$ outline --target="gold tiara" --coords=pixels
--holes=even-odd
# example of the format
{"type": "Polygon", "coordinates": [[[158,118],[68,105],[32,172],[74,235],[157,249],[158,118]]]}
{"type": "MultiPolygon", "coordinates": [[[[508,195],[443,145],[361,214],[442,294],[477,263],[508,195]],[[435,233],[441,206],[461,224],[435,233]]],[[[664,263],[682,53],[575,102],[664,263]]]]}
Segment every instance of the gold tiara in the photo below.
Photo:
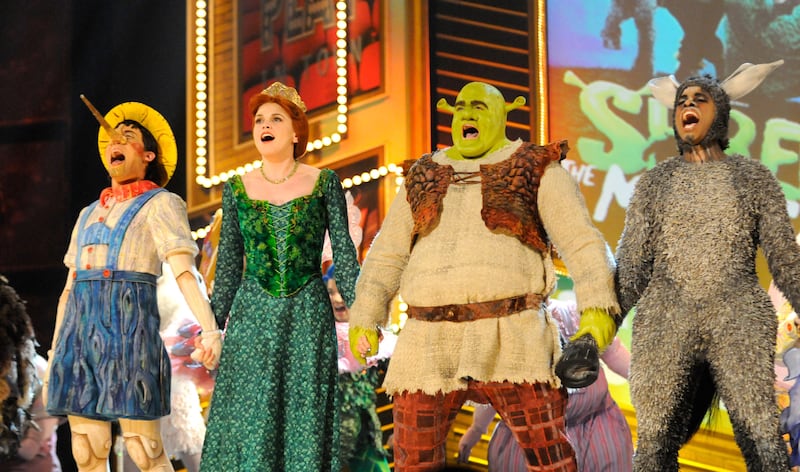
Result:
{"type": "Polygon", "coordinates": [[[304,112],[306,112],[306,106],[299,95],[296,89],[292,87],[289,87],[280,82],[275,82],[261,92],[261,94],[280,97],[290,101],[300,108],[304,112]]]}

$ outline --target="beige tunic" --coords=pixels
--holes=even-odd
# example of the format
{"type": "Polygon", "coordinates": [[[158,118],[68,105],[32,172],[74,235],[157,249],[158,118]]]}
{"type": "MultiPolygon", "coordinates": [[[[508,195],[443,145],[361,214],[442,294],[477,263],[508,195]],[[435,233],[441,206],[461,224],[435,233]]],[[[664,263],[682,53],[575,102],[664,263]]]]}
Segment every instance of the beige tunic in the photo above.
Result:
{"type": "MultiPolygon", "coordinates": [[[[413,220],[404,189],[398,194],[364,262],[356,290],[356,299],[351,309],[351,326],[371,327],[385,323],[389,305],[397,293],[411,306],[432,306],[488,301],[530,293],[549,294],[556,283],[552,259],[522,244],[516,237],[489,230],[480,216],[482,204],[481,185],[450,185],[445,197],[439,224],[430,234],[420,238],[409,254],[413,220]]],[[[560,352],[557,326],[545,311],[528,310],[511,316],[467,322],[427,322],[410,319],[400,334],[384,384],[390,394],[419,390],[430,394],[466,388],[466,377],[483,381],[539,382],[560,385],[552,369],[560,352]]],[[[579,308],[602,307],[615,314],[619,311],[613,288],[613,259],[600,232],[592,225],[581,194],[573,178],[558,164],[553,163],[546,170],[539,187],[538,204],[543,225],[574,279],[579,308]]],[[[440,151],[432,157],[438,164],[451,165],[458,172],[479,171],[479,165],[496,163],[508,158],[522,143],[518,141],[482,159],[473,161],[453,161],[440,151]]]]}

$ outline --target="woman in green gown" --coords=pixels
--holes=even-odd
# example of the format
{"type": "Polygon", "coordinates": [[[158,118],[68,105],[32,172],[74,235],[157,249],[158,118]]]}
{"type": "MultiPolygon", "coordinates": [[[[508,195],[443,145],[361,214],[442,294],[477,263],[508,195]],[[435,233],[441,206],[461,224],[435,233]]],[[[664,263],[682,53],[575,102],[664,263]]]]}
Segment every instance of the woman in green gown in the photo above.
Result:
{"type": "Polygon", "coordinates": [[[223,215],[215,279],[211,302],[220,325],[228,319],[220,366],[211,405],[201,464],[202,472],[269,471],[339,471],[339,422],[336,401],[337,345],[332,308],[321,275],[321,257],[326,229],[330,235],[341,292],[350,304],[359,268],[356,251],[349,234],[345,198],[337,175],[332,171],[298,163],[305,150],[308,137],[308,124],[303,103],[295,89],[276,82],[250,100],[253,141],[263,160],[259,170],[231,178],[224,186],[222,203],[223,215]]]}

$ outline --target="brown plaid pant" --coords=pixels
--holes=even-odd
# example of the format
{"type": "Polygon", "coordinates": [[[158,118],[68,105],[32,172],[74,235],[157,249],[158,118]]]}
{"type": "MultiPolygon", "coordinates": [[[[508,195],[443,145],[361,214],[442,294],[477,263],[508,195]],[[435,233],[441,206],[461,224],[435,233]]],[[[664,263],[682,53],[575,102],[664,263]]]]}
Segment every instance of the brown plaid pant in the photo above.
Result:
{"type": "Polygon", "coordinates": [[[509,427],[525,453],[528,463],[528,470],[539,472],[577,472],[577,467],[574,452],[565,435],[565,422],[564,418],[567,396],[565,389],[556,389],[544,383],[521,383],[469,381],[468,389],[430,395],[418,391],[411,393],[406,391],[394,396],[394,448],[395,468],[396,472],[415,472],[444,470],[446,463],[446,442],[447,434],[462,404],[468,399],[481,403],[491,403],[509,427]]]}

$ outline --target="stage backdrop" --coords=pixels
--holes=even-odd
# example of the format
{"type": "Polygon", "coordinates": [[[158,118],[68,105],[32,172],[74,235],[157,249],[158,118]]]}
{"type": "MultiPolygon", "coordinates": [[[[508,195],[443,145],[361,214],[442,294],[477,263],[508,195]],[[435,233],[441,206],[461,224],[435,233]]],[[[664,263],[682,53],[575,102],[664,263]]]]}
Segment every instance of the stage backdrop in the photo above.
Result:
{"type": "MultiPolygon", "coordinates": [[[[337,34],[335,0],[308,0],[304,2],[284,1],[240,0],[238,4],[237,28],[239,33],[237,38],[239,54],[237,84],[242,105],[239,123],[240,142],[248,140],[252,127],[251,118],[246,106],[251,96],[259,93],[267,83],[278,80],[297,89],[312,116],[317,112],[335,106],[337,97],[337,79],[336,50],[337,34]]],[[[348,94],[350,98],[378,89],[382,84],[381,68],[382,59],[381,16],[382,0],[348,0],[348,94]]]]}
{"type": "Polygon", "coordinates": [[[548,0],[547,19],[550,140],[568,138],[571,148],[565,164],[579,182],[594,221],[614,250],[623,227],[625,211],[639,174],[676,153],[670,112],[651,96],[646,84],[650,78],[674,74],[680,82],[693,74],[708,73],[724,79],[743,62],[762,63],[783,59],[787,62],[770,75],[758,89],[732,105],[730,129],[731,145],[728,151],[759,159],[776,174],[786,194],[788,209],[796,228],[800,211],[800,182],[798,164],[800,133],[800,8],[795,1],[777,2],[769,9],[754,1],[600,0],[548,0]]]}

